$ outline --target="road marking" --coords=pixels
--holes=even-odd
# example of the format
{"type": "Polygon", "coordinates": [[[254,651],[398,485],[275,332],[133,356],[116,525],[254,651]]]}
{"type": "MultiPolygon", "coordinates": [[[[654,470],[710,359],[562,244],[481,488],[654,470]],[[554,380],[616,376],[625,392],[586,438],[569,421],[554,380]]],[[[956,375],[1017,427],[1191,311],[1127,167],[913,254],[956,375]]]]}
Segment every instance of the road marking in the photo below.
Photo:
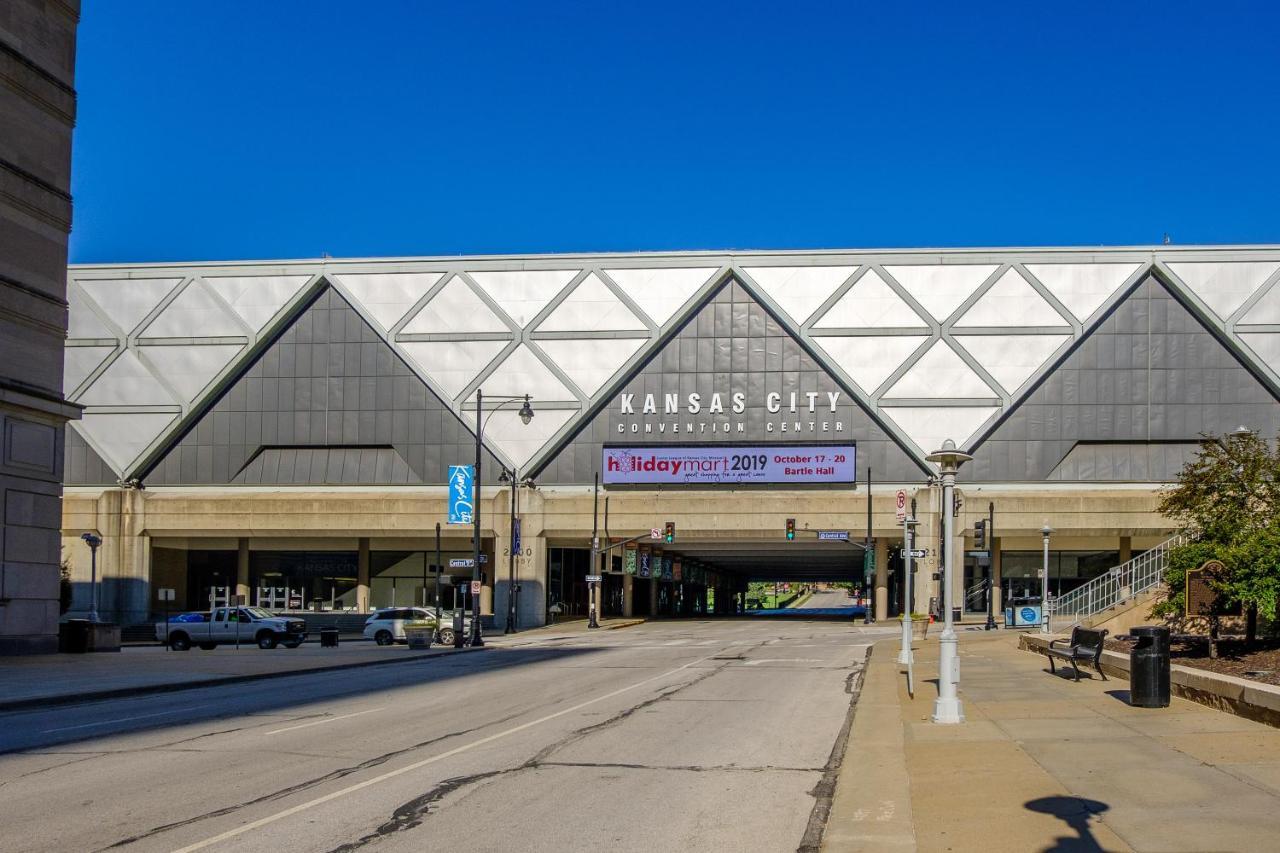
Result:
{"type": "Polygon", "coordinates": [[[829,661],[822,659],[791,658],[789,659],[757,659],[744,662],[743,666],[751,666],[766,663],[781,662],[794,663],[825,663],[829,661]]]}
{"type": "Polygon", "coordinates": [[[332,717],[292,726],[265,732],[264,735],[272,735],[313,726],[327,723],[358,716],[369,713],[385,710],[385,707],[379,707],[349,714],[332,717]]]}
{"type": "Polygon", "coordinates": [[[102,726],[111,724],[180,713],[182,709],[134,716],[90,723],[73,726],[63,727],[40,731],[41,734],[50,733],[102,726]]]}
{"type": "Polygon", "coordinates": [[[174,851],[174,853],[191,853],[214,845],[371,786],[501,739],[590,706],[675,674],[712,658],[708,656],[690,662],[676,668],[554,713],[471,742],[439,754],[402,767],[268,816],[256,820],[174,851]]]}

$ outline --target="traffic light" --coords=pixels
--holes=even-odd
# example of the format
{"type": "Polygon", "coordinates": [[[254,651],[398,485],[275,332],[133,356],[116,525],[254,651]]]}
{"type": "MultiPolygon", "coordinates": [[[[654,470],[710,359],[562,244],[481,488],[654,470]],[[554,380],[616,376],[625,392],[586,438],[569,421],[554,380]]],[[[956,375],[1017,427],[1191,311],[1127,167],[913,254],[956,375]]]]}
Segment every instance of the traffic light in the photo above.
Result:
{"type": "Polygon", "coordinates": [[[795,518],[788,518],[786,521],[786,536],[787,540],[794,540],[795,536],[795,518]]]}
{"type": "Polygon", "coordinates": [[[986,550],[987,522],[983,519],[975,522],[974,527],[974,546],[976,550],[986,550]]]}
{"type": "Polygon", "coordinates": [[[676,528],[675,523],[671,521],[667,521],[665,524],[665,542],[668,544],[672,544],[675,540],[675,534],[676,528]]]}

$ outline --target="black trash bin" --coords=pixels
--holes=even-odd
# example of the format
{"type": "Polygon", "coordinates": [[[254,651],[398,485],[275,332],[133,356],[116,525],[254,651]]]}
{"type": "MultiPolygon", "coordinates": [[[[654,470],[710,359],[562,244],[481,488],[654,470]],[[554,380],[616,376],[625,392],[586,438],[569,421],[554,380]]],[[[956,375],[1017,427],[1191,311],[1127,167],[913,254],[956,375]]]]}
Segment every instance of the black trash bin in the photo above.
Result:
{"type": "Polygon", "coordinates": [[[452,624],[454,635],[454,648],[461,648],[465,644],[466,638],[464,627],[464,617],[461,609],[455,609],[452,618],[452,624]]]}
{"type": "Polygon", "coordinates": [[[335,627],[333,628],[322,628],[320,631],[320,641],[321,647],[338,647],[339,643],[339,630],[335,627]]]}
{"type": "Polygon", "coordinates": [[[1168,707],[1170,703],[1170,633],[1167,628],[1155,626],[1141,626],[1133,629],[1128,633],[1138,641],[1130,654],[1130,704],[1136,707],[1157,708],[1168,707]]]}
{"type": "Polygon", "coordinates": [[[59,652],[81,654],[88,652],[91,623],[88,619],[72,619],[65,621],[59,625],[59,652]]]}

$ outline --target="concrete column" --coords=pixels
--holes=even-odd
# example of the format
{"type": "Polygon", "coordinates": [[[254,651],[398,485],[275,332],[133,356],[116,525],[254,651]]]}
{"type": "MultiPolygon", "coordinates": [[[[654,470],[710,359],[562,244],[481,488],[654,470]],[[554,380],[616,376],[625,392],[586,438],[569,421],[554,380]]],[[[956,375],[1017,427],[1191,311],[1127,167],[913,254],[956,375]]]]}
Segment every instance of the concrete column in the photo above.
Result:
{"type": "Polygon", "coordinates": [[[249,543],[249,538],[239,538],[237,545],[238,550],[237,557],[237,569],[235,591],[235,595],[244,597],[244,601],[256,604],[250,596],[249,543]]]}
{"type": "Polygon", "coordinates": [[[1132,559],[1132,552],[1131,537],[1127,536],[1121,536],[1119,540],[1119,562],[1124,563],[1132,559]]]}
{"type": "Polygon", "coordinates": [[[623,617],[634,617],[634,592],[633,585],[635,580],[633,575],[623,575],[623,617]]]}
{"type": "MultiPolygon", "coordinates": [[[[487,554],[488,561],[481,569],[484,578],[481,589],[480,602],[480,611],[482,616],[494,616],[494,586],[496,574],[500,570],[505,575],[507,569],[504,561],[499,567],[496,557],[498,550],[496,546],[496,537],[492,540],[495,544],[492,553],[482,550],[482,554],[487,554]]],[[[497,630],[501,631],[503,625],[497,625],[497,630]]]]}
{"type": "Polygon", "coordinates": [[[525,515],[522,522],[522,547],[531,551],[530,557],[517,559],[517,570],[521,586],[517,610],[518,627],[523,629],[547,624],[547,541],[540,531],[535,536],[533,532],[541,527],[541,516],[531,520],[532,515],[525,515]]]}
{"type": "Polygon", "coordinates": [[[651,577],[649,580],[650,586],[649,616],[653,617],[658,615],[658,598],[659,584],[656,578],[651,577]]]}
{"type": "Polygon", "coordinates": [[[875,552],[874,605],[874,615],[877,620],[888,620],[888,581],[887,566],[889,546],[888,539],[884,534],[876,537],[875,552]]]}
{"type": "Polygon", "coordinates": [[[358,538],[358,554],[356,600],[356,611],[363,613],[369,610],[370,577],[370,540],[366,537],[358,538]]]}
{"type": "MultiPolygon", "coordinates": [[[[150,537],[142,533],[146,529],[144,492],[137,490],[109,489],[97,501],[97,531],[103,539],[98,551],[99,613],[101,620],[127,625],[150,621],[153,608],[150,571],[150,537]]],[[[91,596],[88,589],[90,574],[89,550],[86,546],[83,551],[83,566],[76,573],[76,583],[84,581],[85,589],[82,601],[86,616],[91,596]]],[[[81,606],[81,597],[77,595],[77,607],[81,606]]]]}

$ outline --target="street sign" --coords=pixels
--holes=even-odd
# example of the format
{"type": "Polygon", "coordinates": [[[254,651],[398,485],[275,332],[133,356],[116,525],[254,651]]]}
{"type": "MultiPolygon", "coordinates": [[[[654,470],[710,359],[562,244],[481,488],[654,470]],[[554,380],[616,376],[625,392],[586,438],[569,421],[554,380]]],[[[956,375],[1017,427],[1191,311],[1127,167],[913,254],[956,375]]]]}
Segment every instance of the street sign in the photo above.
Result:
{"type": "MultiPolygon", "coordinates": [[[[474,559],[470,558],[454,558],[449,561],[449,568],[474,568],[475,564],[474,559]]],[[[487,564],[487,555],[482,554],[480,559],[481,565],[487,564]]]]}
{"type": "Polygon", "coordinates": [[[820,530],[818,533],[818,539],[822,541],[847,541],[849,538],[849,531],[820,530]]]}
{"type": "Polygon", "coordinates": [[[521,534],[521,519],[518,518],[514,519],[512,534],[512,547],[513,553],[519,555],[522,549],[521,534]]]}
{"type": "Polygon", "coordinates": [[[587,583],[599,583],[603,580],[601,575],[587,575],[585,579],[587,583]]]}
{"type": "Polygon", "coordinates": [[[651,528],[650,535],[650,539],[658,540],[663,538],[663,531],[657,528],[651,528]]]}
{"type": "Polygon", "coordinates": [[[970,550],[966,552],[966,556],[978,558],[989,558],[990,552],[986,550],[970,550]]]}
{"type": "Polygon", "coordinates": [[[908,552],[913,559],[924,559],[927,555],[927,551],[924,549],[914,549],[908,552]]]}
{"type": "Polygon", "coordinates": [[[471,594],[476,595],[480,594],[482,585],[482,582],[477,580],[472,580],[470,586],[471,594]]]}
{"type": "Polygon", "coordinates": [[[905,490],[899,489],[896,494],[896,517],[898,522],[904,522],[906,519],[907,496],[905,490]]]}

